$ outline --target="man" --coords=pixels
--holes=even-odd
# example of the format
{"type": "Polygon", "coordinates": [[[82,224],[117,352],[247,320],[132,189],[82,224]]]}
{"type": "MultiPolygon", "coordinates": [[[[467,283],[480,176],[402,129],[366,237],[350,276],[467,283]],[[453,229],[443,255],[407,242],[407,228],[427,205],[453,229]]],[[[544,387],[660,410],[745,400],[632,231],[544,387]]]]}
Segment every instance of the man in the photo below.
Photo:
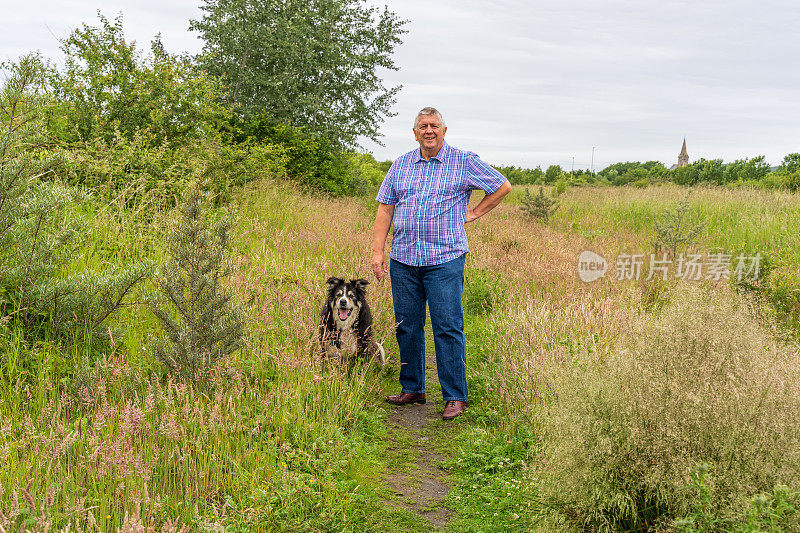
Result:
{"type": "Polygon", "coordinates": [[[447,129],[441,114],[431,106],[419,111],[412,130],[419,147],[397,159],[388,172],[376,198],[379,203],[374,228],[372,268],[379,281],[386,268],[385,243],[391,222],[394,226],[389,268],[401,361],[400,379],[402,393],[387,397],[388,402],[397,405],[425,402],[425,340],[426,300],[430,311],[438,373],[445,405],[443,419],[451,420],[464,413],[467,401],[466,358],[462,303],[464,264],[468,247],[464,225],[484,215],[494,208],[511,189],[509,182],[497,171],[479,159],[476,154],[449,146],[444,139],[447,129]],[[468,209],[471,190],[482,189],[487,194],[474,209],[468,209]]]}

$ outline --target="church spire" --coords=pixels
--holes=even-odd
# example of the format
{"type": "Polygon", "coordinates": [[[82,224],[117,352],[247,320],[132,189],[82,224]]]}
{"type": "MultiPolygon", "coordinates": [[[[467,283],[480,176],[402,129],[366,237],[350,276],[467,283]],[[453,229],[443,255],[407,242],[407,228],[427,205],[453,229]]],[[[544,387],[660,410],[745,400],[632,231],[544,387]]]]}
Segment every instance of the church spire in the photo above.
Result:
{"type": "Polygon", "coordinates": [[[682,148],[678,158],[678,167],[684,166],[688,164],[689,158],[686,146],[686,140],[684,137],[682,148]]]}

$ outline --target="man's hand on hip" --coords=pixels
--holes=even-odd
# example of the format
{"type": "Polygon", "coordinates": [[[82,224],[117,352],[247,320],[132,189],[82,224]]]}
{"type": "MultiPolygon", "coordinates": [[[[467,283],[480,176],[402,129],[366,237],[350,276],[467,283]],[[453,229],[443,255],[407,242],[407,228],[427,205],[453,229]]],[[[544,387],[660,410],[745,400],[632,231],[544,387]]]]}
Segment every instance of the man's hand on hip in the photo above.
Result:
{"type": "Polygon", "coordinates": [[[496,207],[507,193],[511,191],[512,188],[507,179],[494,193],[486,195],[484,197],[475,208],[466,210],[465,224],[471,222],[487,213],[496,207]]]}

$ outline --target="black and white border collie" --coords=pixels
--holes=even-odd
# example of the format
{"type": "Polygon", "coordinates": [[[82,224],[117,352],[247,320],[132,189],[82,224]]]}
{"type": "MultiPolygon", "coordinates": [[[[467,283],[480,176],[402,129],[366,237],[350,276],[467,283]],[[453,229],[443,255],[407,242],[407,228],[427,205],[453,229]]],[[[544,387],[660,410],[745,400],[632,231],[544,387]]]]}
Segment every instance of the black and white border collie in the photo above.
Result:
{"type": "Polygon", "coordinates": [[[327,281],[328,292],[326,301],[321,312],[320,335],[320,343],[326,355],[339,357],[343,363],[354,356],[366,359],[373,359],[382,365],[386,363],[385,351],[381,345],[374,340],[372,332],[372,315],[366,299],[366,286],[370,283],[364,279],[358,279],[347,281],[331,276],[327,281]]]}

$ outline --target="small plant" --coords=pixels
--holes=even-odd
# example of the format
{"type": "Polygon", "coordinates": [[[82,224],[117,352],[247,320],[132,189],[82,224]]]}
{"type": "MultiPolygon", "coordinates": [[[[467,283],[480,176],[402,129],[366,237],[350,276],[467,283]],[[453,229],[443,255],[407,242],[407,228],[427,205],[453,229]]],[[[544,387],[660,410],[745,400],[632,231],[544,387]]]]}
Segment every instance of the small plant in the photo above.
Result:
{"type": "Polygon", "coordinates": [[[552,191],[552,195],[555,199],[565,193],[568,187],[567,179],[562,178],[557,181],[552,191]]]}
{"type": "Polygon", "coordinates": [[[696,466],[691,469],[691,476],[692,482],[691,487],[696,494],[696,498],[692,504],[692,510],[689,516],[675,520],[673,523],[674,527],[681,533],[692,533],[711,530],[720,520],[713,514],[712,490],[712,486],[710,473],[714,466],[706,462],[696,466]]]}
{"type": "Polygon", "coordinates": [[[549,197],[544,194],[543,188],[540,185],[539,192],[536,196],[532,196],[527,188],[521,200],[522,205],[521,208],[523,214],[527,220],[535,220],[547,222],[552,214],[558,209],[558,201],[549,197]]]}
{"type": "Polygon", "coordinates": [[[479,316],[491,313],[494,307],[502,296],[496,275],[492,275],[487,269],[478,269],[465,274],[465,282],[463,294],[463,303],[464,311],[468,314],[479,316]]]}
{"type": "Polygon", "coordinates": [[[654,222],[654,236],[651,241],[655,253],[666,253],[671,258],[677,257],[678,253],[691,246],[697,244],[697,238],[704,229],[705,224],[694,219],[689,215],[689,194],[679,202],[675,208],[666,211],[654,222]]]}
{"type": "Polygon", "coordinates": [[[709,473],[711,465],[704,463],[692,469],[692,487],[697,496],[691,507],[690,515],[673,520],[673,525],[679,533],[699,533],[709,531],[733,531],[737,533],[746,533],[792,531],[797,530],[800,519],[800,511],[797,507],[800,494],[783,485],[776,485],[771,492],[757,494],[749,499],[749,505],[742,513],[727,519],[720,518],[713,505],[713,481],[709,473]]]}
{"type": "Polygon", "coordinates": [[[771,494],[757,494],[751,498],[749,507],[745,514],[743,524],[735,531],[743,533],[790,531],[796,531],[800,525],[800,494],[784,485],[776,485],[773,489],[771,494]]]}
{"type": "Polygon", "coordinates": [[[156,356],[172,371],[189,378],[212,365],[220,357],[231,353],[240,347],[245,323],[241,310],[232,300],[232,293],[221,284],[229,272],[225,265],[225,254],[230,247],[229,224],[225,219],[212,223],[203,213],[200,188],[194,185],[187,194],[177,219],[169,234],[169,252],[166,264],[162,267],[157,280],[161,295],[151,301],[151,308],[165,332],[166,338],[156,340],[154,348],[156,356]]]}

